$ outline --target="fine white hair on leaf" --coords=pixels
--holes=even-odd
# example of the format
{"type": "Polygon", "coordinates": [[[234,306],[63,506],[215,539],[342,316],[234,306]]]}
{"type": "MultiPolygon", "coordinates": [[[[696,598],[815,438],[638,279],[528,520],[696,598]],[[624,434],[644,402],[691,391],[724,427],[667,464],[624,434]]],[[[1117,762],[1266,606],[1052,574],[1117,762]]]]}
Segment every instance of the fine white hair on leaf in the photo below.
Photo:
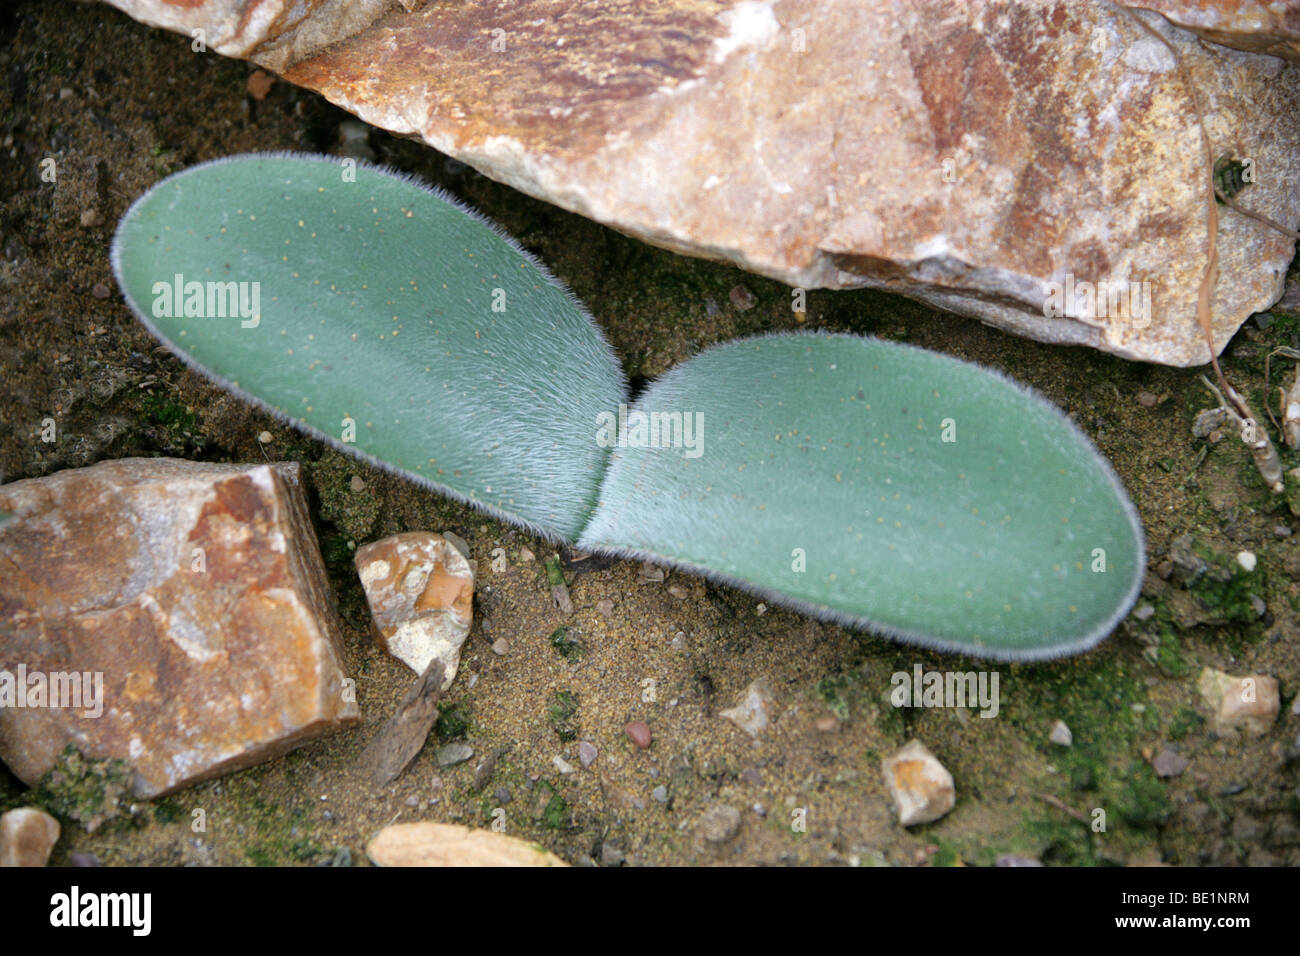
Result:
{"type": "Polygon", "coordinates": [[[343,160],[272,152],[219,160],[193,167],[161,181],[133,204],[119,226],[112,247],[112,265],[129,303],[144,325],[187,362],[223,386],[323,441],[544,536],[573,539],[589,516],[608,453],[595,442],[595,419],[626,398],[626,378],[611,348],[581,303],[538,261],[495,225],[442,192],[385,168],[358,163],[354,181],[345,181],[343,160]],[[175,274],[201,281],[244,281],[258,286],[262,314],[247,327],[229,317],[158,315],[154,288],[165,288],[175,274]],[[342,441],[341,422],[355,423],[355,443],[342,441]]]}
{"type": "Polygon", "coordinates": [[[1145,566],[1144,538],[1136,511],[1108,462],[1061,412],[1031,390],[978,366],[909,346],[846,335],[811,333],[764,335],[714,346],[673,369],[645,390],[627,414],[698,416],[702,446],[693,458],[678,447],[629,442],[613,452],[598,507],[578,546],[677,566],[814,616],[927,647],[1007,660],[1042,659],[1087,650],[1111,632],[1137,599],[1145,566]]]}

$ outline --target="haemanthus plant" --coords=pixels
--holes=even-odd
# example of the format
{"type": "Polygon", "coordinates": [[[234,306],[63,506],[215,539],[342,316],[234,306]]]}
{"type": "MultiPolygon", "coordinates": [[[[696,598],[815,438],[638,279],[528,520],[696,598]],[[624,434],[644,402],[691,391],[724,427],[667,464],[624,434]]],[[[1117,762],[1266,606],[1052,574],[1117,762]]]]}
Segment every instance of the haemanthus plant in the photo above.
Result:
{"type": "Polygon", "coordinates": [[[518,525],[580,547],[671,564],[743,587],[810,614],[924,645],[1003,659],[1044,658],[1088,649],[1110,632],[1136,599],[1145,564],[1137,514],[1107,462],[1060,412],[1030,391],[974,365],[912,347],[838,334],[776,334],[714,346],[669,372],[630,404],[620,365],[589,314],[544,267],[493,226],[444,195],[387,170],[325,158],[265,153],[209,163],[172,175],[143,195],[122,218],[113,244],[113,267],[128,302],[153,334],[212,379],[325,441],[518,525]],[[680,414],[705,429],[697,448],[664,442],[606,448],[597,435],[623,403],[634,413],[680,414]]]}

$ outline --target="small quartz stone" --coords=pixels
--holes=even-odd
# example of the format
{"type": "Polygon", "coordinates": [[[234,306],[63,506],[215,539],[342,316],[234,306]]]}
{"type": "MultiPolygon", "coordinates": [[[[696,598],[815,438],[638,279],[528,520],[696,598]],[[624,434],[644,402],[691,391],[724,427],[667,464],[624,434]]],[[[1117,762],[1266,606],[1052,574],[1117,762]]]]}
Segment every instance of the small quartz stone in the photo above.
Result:
{"type": "Polygon", "coordinates": [[[1054,744],[1064,747],[1068,747],[1072,746],[1072,734],[1068,726],[1062,721],[1058,719],[1053,724],[1049,736],[1049,740],[1054,744]]]}
{"type": "Polygon", "coordinates": [[[955,804],[955,786],[951,774],[920,741],[914,739],[883,762],[885,780],[897,808],[899,823],[905,827],[934,821],[948,813],[955,804]]]}
{"type": "Polygon", "coordinates": [[[775,706],[773,694],[766,683],[760,679],[752,682],[747,688],[740,702],[735,707],[722,710],[720,716],[730,721],[755,738],[769,726],[771,712],[775,706]]]}
{"type": "Polygon", "coordinates": [[[472,625],[474,576],[466,557],[442,536],[431,532],[411,532],[392,536],[359,548],[354,559],[371,611],[378,644],[420,674],[435,657],[443,662],[444,671],[443,690],[450,686],[459,667],[460,651],[472,625]]]}
{"type": "Polygon", "coordinates": [[[1243,733],[1248,736],[1262,736],[1271,728],[1280,709],[1279,687],[1276,678],[1264,675],[1252,675],[1236,677],[1208,667],[1203,670],[1197,685],[1212,714],[1212,728],[1221,736],[1243,733]]]}
{"type": "Polygon", "coordinates": [[[54,817],[37,808],[24,807],[8,811],[0,817],[0,868],[11,867],[44,867],[60,834],[60,825],[54,817]]]}

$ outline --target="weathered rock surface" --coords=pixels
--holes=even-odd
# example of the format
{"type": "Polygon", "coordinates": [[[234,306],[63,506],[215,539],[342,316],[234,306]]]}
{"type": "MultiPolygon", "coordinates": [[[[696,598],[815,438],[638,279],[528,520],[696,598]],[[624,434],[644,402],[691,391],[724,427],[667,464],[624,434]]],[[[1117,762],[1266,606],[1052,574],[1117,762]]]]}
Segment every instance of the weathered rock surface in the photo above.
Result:
{"type": "MultiPolygon", "coordinates": [[[[1133,358],[1184,366],[1209,361],[1196,316],[1197,291],[1206,263],[1209,180],[1205,152],[1251,159],[1256,181],[1239,197],[1247,207],[1294,227],[1300,215],[1300,68],[1276,57],[1207,44],[1154,13],[1082,0],[913,0],[893,4],[819,0],[648,0],[591,8],[574,0],[432,2],[410,12],[396,4],[315,2],[300,8],[269,0],[110,0],[135,17],[182,31],[207,22],[213,48],[272,68],[377,126],[420,139],[495,179],[662,247],[724,261],[805,288],[883,287],[1042,341],[1084,344],[1133,358]],[[1178,50],[1184,67],[1139,23],[1139,16],[1178,50]]],[[[1295,241],[1225,209],[1219,227],[1220,277],[1212,299],[1215,347],[1220,350],[1244,319],[1279,299],[1295,241]]],[[[1293,9],[1261,0],[1212,4],[1168,1],[1143,3],[1204,33],[1271,48],[1295,30],[1293,9]]]]}
{"type": "Polygon", "coordinates": [[[437,708],[442,682],[442,662],[435,659],[408,690],[396,711],[385,723],[363,751],[360,760],[361,765],[367,768],[373,780],[380,785],[387,784],[397,777],[420,752],[439,716],[437,708]]]}
{"type": "Polygon", "coordinates": [[[1128,0],[1125,6],[1158,12],[1175,24],[1193,32],[1210,41],[1248,51],[1271,54],[1300,61],[1300,6],[1292,0],[1128,0]]]}
{"type": "Polygon", "coordinates": [[[389,867],[404,866],[478,866],[501,867],[524,866],[568,866],[565,862],[537,845],[496,832],[457,825],[428,822],[418,822],[391,825],[380,831],[366,846],[367,855],[376,865],[389,867]]]}
{"type": "Polygon", "coordinates": [[[458,670],[460,650],[471,628],[474,576],[467,558],[443,537],[431,532],[411,532],[391,536],[357,549],[354,562],[363,585],[372,615],[375,637],[380,646],[421,675],[435,658],[443,664],[442,690],[450,687],[458,670]]]}
{"type": "Polygon", "coordinates": [[[0,868],[15,867],[44,867],[61,833],[60,825],[54,817],[37,808],[24,807],[8,811],[0,817],[0,868]]]}
{"type": "Polygon", "coordinates": [[[1279,684],[1275,677],[1262,675],[1233,676],[1206,666],[1199,677],[1198,688],[1212,715],[1211,728],[1220,735],[1231,735],[1241,732],[1249,736],[1262,736],[1272,727],[1280,708],[1279,684]]]}
{"type": "Polygon", "coordinates": [[[141,22],[189,36],[197,53],[209,49],[230,57],[248,59],[277,72],[320,51],[337,40],[356,34],[389,10],[401,7],[393,0],[223,0],[130,0],[114,4],[141,22]]]}
{"type": "Polygon", "coordinates": [[[137,796],[153,797],[209,777],[250,766],[358,720],[353,687],[343,668],[339,625],[329,603],[325,571],[307,513],[297,465],[213,465],[165,459],[125,459],[0,486],[0,509],[15,514],[0,530],[0,693],[26,691],[26,701],[0,710],[0,758],[27,784],[35,784],[70,743],[89,757],[123,759],[130,767],[137,796]],[[31,693],[43,685],[47,691],[39,701],[31,693]]]}
{"type": "Polygon", "coordinates": [[[919,740],[914,739],[883,762],[884,777],[897,809],[899,823],[905,827],[932,822],[947,814],[955,804],[955,786],[951,774],[919,740]]]}

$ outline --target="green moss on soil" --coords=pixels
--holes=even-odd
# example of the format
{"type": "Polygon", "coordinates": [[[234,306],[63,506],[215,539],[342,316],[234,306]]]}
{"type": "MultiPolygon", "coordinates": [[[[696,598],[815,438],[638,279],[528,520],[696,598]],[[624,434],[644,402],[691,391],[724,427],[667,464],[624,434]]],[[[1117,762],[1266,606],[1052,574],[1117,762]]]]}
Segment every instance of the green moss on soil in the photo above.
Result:
{"type": "Polygon", "coordinates": [[[580,640],[572,634],[570,628],[562,626],[554,630],[548,639],[550,644],[561,658],[570,662],[578,661],[584,656],[585,650],[580,640]]]}
{"type": "Polygon", "coordinates": [[[569,690],[557,690],[552,694],[547,712],[547,718],[552,730],[559,739],[566,742],[576,739],[578,731],[578,720],[579,702],[576,694],[569,690]]]}
{"type": "Polygon", "coordinates": [[[448,742],[463,739],[467,736],[472,725],[471,710],[467,701],[458,701],[440,706],[438,720],[435,728],[438,739],[442,742],[448,742]]]}
{"type": "Polygon", "coordinates": [[[74,745],[69,744],[33,790],[31,802],[62,820],[74,821],[94,830],[102,824],[119,824],[129,817],[131,799],[131,773],[124,760],[87,758],[74,745]]]}

